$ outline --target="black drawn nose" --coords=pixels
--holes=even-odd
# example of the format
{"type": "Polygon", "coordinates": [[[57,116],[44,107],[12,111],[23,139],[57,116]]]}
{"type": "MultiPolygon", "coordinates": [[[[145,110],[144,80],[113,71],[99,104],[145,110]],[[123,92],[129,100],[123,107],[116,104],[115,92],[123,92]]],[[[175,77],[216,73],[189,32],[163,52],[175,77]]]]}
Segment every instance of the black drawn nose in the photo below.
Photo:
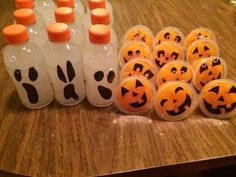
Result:
{"type": "Polygon", "coordinates": [[[133,97],[137,96],[138,94],[139,93],[133,92],[133,97]]]}
{"type": "Polygon", "coordinates": [[[170,57],[165,57],[166,60],[170,59],[168,58],[170,57]]]}
{"type": "Polygon", "coordinates": [[[173,102],[176,103],[177,101],[178,100],[174,99],[173,102]]]}
{"type": "Polygon", "coordinates": [[[202,54],[199,54],[199,57],[202,57],[202,54]]]}
{"type": "Polygon", "coordinates": [[[218,97],[218,101],[224,101],[224,99],[222,95],[219,99],[218,97]]]}
{"type": "Polygon", "coordinates": [[[212,75],[213,74],[210,70],[208,74],[208,75],[212,75]]]}

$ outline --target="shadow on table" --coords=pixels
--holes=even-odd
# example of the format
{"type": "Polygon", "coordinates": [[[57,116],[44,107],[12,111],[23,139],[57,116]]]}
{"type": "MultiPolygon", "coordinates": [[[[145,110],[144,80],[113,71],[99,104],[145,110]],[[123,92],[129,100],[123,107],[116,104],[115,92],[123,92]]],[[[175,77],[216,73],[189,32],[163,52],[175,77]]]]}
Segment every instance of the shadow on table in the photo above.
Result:
{"type": "Polygon", "coordinates": [[[8,172],[1,170],[0,171],[0,177],[28,177],[30,176],[26,176],[13,173],[8,172]]]}

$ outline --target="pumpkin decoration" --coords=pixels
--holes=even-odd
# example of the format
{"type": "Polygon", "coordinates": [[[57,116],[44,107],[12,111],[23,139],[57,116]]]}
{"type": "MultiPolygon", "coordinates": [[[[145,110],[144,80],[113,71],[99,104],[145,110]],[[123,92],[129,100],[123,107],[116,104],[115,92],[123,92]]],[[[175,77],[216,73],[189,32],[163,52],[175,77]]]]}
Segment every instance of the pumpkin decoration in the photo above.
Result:
{"type": "Polygon", "coordinates": [[[191,63],[196,60],[212,56],[219,56],[219,48],[216,42],[212,40],[205,39],[201,39],[192,43],[187,49],[186,56],[186,60],[191,63]]]}
{"type": "Polygon", "coordinates": [[[161,68],[158,75],[158,85],[160,85],[167,82],[172,81],[184,81],[188,83],[192,83],[194,75],[194,72],[191,65],[188,63],[184,61],[172,61],[168,63],[161,68]]]}
{"type": "Polygon", "coordinates": [[[169,121],[176,121],[184,119],[190,116],[195,109],[196,108],[197,100],[197,96],[196,92],[193,87],[189,84],[185,82],[181,81],[172,81],[161,85],[158,89],[157,92],[155,99],[154,107],[157,114],[162,118],[169,121]]]}
{"type": "Polygon", "coordinates": [[[195,29],[188,34],[186,38],[186,43],[187,47],[191,44],[197,40],[202,39],[210,39],[216,41],[216,39],[215,35],[210,29],[202,27],[198,27],[200,28],[195,29]]]}
{"type": "Polygon", "coordinates": [[[215,80],[210,82],[206,85],[203,88],[200,95],[200,107],[204,114],[210,117],[215,118],[223,119],[231,117],[236,114],[236,82],[232,80],[222,79],[218,80],[215,80]]]}
{"type": "Polygon", "coordinates": [[[134,58],[138,58],[143,57],[141,58],[152,60],[152,54],[149,47],[143,42],[137,41],[130,41],[132,42],[128,42],[125,44],[123,46],[120,50],[119,53],[119,62],[121,66],[122,66],[129,61],[134,58]]]}
{"type": "Polygon", "coordinates": [[[127,114],[133,114],[131,113],[141,114],[146,112],[153,108],[153,98],[155,94],[155,90],[154,87],[151,82],[146,79],[147,78],[133,76],[135,77],[128,77],[121,82],[117,87],[116,92],[116,106],[123,112],[127,114]]]}
{"type": "Polygon", "coordinates": [[[178,44],[174,42],[168,41],[164,42],[160,43],[162,44],[156,46],[153,51],[153,55],[154,63],[157,65],[158,69],[159,69],[165,65],[167,63],[174,60],[184,60],[185,56],[185,54],[183,48],[178,44]]]}
{"type": "Polygon", "coordinates": [[[137,25],[132,27],[126,32],[124,39],[124,43],[127,43],[125,42],[136,40],[144,42],[152,49],[153,45],[153,42],[154,36],[152,32],[148,27],[141,25],[137,25]]]}
{"type": "Polygon", "coordinates": [[[122,69],[120,73],[121,80],[122,79],[123,79],[130,76],[143,76],[147,78],[148,80],[154,84],[156,84],[157,80],[157,71],[156,67],[152,62],[142,58],[137,58],[139,59],[132,60],[125,64],[122,69]]]}
{"type": "Polygon", "coordinates": [[[198,60],[193,63],[193,65],[195,69],[195,75],[194,86],[199,93],[203,87],[209,82],[216,79],[221,79],[226,77],[227,73],[227,66],[225,62],[222,58],[214,56],[212,57],[207,58],[200,60],[198,60]]]}
{"type": "Polygon", "coordinates": [[[175,27],[166,27],[164,28],[160,31],[158,33],[155,37],[154,40],[154,44],[155,46],[160,44],[164,41],[172,41],[177,43],[181,45],[181,46],[185,46],[185,37],[182,31],[179,29],[175,27]]]}

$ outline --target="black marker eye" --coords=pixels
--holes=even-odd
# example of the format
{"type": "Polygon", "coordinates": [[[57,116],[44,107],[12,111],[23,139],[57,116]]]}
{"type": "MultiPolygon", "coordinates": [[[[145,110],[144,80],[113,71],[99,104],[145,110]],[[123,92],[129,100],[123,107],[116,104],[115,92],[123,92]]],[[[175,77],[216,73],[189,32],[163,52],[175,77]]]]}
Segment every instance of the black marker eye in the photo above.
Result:
{"type": "Polygon", "coordinates": [[[31,81],[35,81],[38,77],[38,73],[34,67],[30,67],[32,68],[29,68],[29,77],[31,81]]]}
{"type": "Polygon", "coordinates": [[[203,63],[200,67],[199,72],[201,73],[205,71],[206,70],[208,70],[208,67],[206,63],[203,63]]]}
{"type": "Polygon", "coordinates": [[[210,49],[206,46],[204,46],[204,51],[206,51],[210,49]]]}
{"type": "Polygon", "coordinates": [[[143,84],[138,80],[136,80],[136,83],[135,88],[137,88],[143,86],[143,84]]]}
{"type": "Polygon", "coordinates": [[[143,65],[138,63],[136,63],[133,68],[133,71],[137,71],[138,68],[140,73],[141,72],[143,71],[143,65]]]}
{"type": "Polygon", "coordinates": [[[136,54],[139,55],[141,54],[140,50],[136,50],[136,54]]]}
{"type": "Polygon", "coordinates": [[[198,53],[198,48],[195,48],[192,54],[198,53]]]}
{"type": "Polygon", "coordinates": [[[128,51],[128,54],[131,58],[133,56],[133,52],[132,51],[128,51]]]}
{"type": "Polygon", "coordinates": [[[144,72],[145,77],[147,75],[148,75],[147,78],[150,79],[155,76],[154,75],[151,71],[152,70],[148,70],[144,72]]]}
{"type": "Polygon", "coordinates": [[[110,71],[108,74],[107,79],[108,83],[112,83],[115,77],[115,75],[114,71],[110,71]]]}
{"type": "Polygon", "coordinates": [[[182,74],[187,72],[188,68],[187,70],[187,67],[183,66],[181,69],[181,72],[182,74]]]}
{"type": "Polygon", "coordinates": [[[209,92],[213,92],[217,94],[218,94],[219,90],[219,86],[217,86],[215,87],[210,90],[209,91],[209,92]]]}
{"type": "Polygon", "coordinates": [[[129,90],[123,87],[121,87],[121,93],[123,98],[125,94],[129,92],[129,90]]]}
{"type": "Polygon", "coordinates": [[[172,59],[172,57],[176,60],[179,56],[180,55],[176,52],[172,52],[171,57],[172,59]]]}
{"type": "Polygon", "coordinates": [[[180,92],[178,91],[184,90],[182,87],[178,87],[175,89],[175,93],[180,92]]]}
{"type": "Polygon", "coordinates": [[[20,82],[22,79],[21,71],[18,69],[17,68],[14,72],[14,76],[17,81],[20,82]]]}
{"type": "Polygon", "coordinates": [[[165,51],[163,50],[161,50],[157,52],[158,59],[159,58],[162,56],[160,55],[165,56],[165,51]]]}
{"type": "Polygon", "coordinates": [[[174,75],[175,74],[177,70],[174,66],[172,69],[171,67],[171,71],[174,75]]]}
{"type": "Polygon", "coordinates": [[[94,75],[95,80],[99,82],[100,81],[103,79],[104,75],[105,74],[101,71],[97,71],[94,75]]]}
{"type": "Polygon", "coordinates": [[[180,42],[181,41],[181,37],[180,36],[176,36],[175,40],[176,42],[180,42]]]}
{"type": "Polygon", "coordinates": [[[217,58],[213,60],[212,65],[212,66],[221,65],[221,63],[220,59],[217,58]]]}
{"type": "Polygon", "coordinates": [[[163,99],[164,100],[161,100],[160,104],[163,108],[164,104],[168,101],[167,99],[163,99]]]}
{"type": "Polygon", "coordinates": [[[236,87],[234,86],[233,85],[229,91],[229,93],[236,93],[236,87]]]}
{"type": "Polygon", "coordinates": [[[170,33],[168,32],[164,34],[164,38],[167,39],[171,38],[170,37],[170,33]]]}

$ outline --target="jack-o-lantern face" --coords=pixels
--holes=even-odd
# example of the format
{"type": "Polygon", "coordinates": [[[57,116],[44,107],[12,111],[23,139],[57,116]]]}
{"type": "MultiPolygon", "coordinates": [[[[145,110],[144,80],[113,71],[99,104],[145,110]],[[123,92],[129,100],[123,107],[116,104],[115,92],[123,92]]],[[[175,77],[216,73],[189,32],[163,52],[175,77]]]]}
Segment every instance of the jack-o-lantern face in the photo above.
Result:
{"type": "Polygon", "coordinates": [[[188,117],[194,110],[196,106],[197,100],[197,95],[193,87],[189,84],[185,82],[181,81],[172,81],[164,84],[159,87],[156,95],[155,102],[154,106],[157,113],[160,117],[166,120],[173,121],[181,120],[188,117]]]}
{"type": "Polygon", "coordinates": [[[178,43],[182,46],[185,46],[185,37],[184,35],[178,28],[174,27],[167,27],[165,28],[164,28],[155,36],[154,43],[155,46],[160,44],[165,41],[172,41],[178,43]]]}
{"type": "Polygon", "coordinates": [[[202,39],[210,39],[215,41],[216,39],[214,34],[210,29],[202,27],[198,28],[192,31],[187,35],[186,39],[186,43],[187,47],[191,44],[197,40],[202,39]]]}
{"type": "Polygon", "coordinates": [[[211,57],[200,60],[195,61],[193,64],[193,65],[195,69],[195,78],[194,85],[196,89],[196,90],[200,92],[203,87],[209,82],[213,80],[218,79],[225,78],[227,74],[227,66],[225,62],[222,58],[213,56],[215,57],[211,57]]]}
{"type": "Polygon", "coordinates": [[[150,49],[144,42],[136,41],[132,41],[125,44],[124,45],[120,50],[119,55],[119,62],[122,67],[125,63],[126,63],[132,59],[137,58],[143,57],[141,58],[152,60],[152,55],[150,49]]]}
{"type": "Polygon", "coordinates": [[[174,60],[184,60],[185,57],[183,48],[178,44],[173,42],[167,42],[169,41],[165,42],[164,42],[154,48],[153,53],[154,61],[158,68],[159,69],[165,65],[167,63],[174,60]]]}
{"type": "Polygon", "coordinates": [[[184,61],[173,61],[168,63],[160,69],[158,76],[158,85],[160,85],[166,82],[173,81],[184,81],[190,83],[192,82],[194,75],[193,69],[192,68],[190,64],[184,61]]]}
{"type": "Polygon", "coordinates": [[[223,119],[224,118],[228,118],[236,114],[236,82],[232,80],[221,79],[219,80],[215,80],[210,82],[202,89],[200,97],[200,107],[204,114],[205,114],[210,117],[215,118],[219,118],[223,119]]]}
{"type": "Polygon", "coordinates": [[[128,77],[119,84],[116,90],[116,104],[119,109],[123,112],[128,114],[133,113],[140,114],[144,113],[148,111],[152,108],[153,104],[153,99],[155,92],[153,85],[147,79],[140,77],[128,77]]]}
{"type": "Polygon", "coordinates": [[[137,25],[132,27],[126,32],[124,39],[124,43],[127,43],[125,42],[136,40],[144,42],[151,48],[153,47],[153,40],[154,36],[152,32],[148,27],[141,25],[137,25]]]}
{"type": "Polygon", "coordinates": [[[120,74],[121,79],[123,79],[130,76],[143,76],[145,77],[154,84],[156,84],[157,78],[156,79],[157,74],[157,70],[155,65],[151,62],[145,59],[140,58],[138,59],[137,59],[130,61],[125,65],[124,66],[121,71],[120,74]]]}
{"type": "Polygon", "coordinates": [[[192,43],[187,49],[186,60],[191,63],[196,60],[212,56],[219,56],[219,48],[215,41],[206,39],[201,39],[192,43]]]}

